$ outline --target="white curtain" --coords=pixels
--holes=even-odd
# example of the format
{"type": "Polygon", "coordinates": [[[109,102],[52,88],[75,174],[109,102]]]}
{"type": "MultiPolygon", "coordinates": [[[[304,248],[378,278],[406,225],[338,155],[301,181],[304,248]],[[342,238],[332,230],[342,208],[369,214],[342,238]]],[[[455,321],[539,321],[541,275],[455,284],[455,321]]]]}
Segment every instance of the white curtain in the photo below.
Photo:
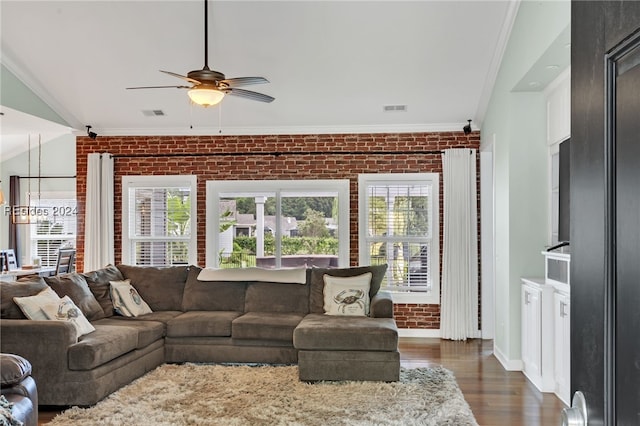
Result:
{"type": "Polygon", "coordinates": [[[84,252],[84,271],[92,271],[114,263],[114,162],[112,154],[101,153],[88,154],[87,171],[84,252]]]}
{"type": "Polygon", "coordinates": [[[476,335],[478,328],[478,261],[477,248],[478,234],[477,230],[476,149],[447,149],[442,154],[443,168],[444,212],[442,292],[441,299],[441,338],[456,340],[465,340],[476,335]]]}

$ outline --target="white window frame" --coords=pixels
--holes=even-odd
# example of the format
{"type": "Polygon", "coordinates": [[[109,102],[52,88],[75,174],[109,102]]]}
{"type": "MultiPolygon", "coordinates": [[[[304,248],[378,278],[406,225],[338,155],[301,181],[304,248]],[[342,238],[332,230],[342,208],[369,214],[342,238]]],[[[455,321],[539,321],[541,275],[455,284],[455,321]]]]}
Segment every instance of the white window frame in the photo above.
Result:
{"type": "MultiPolygon", "coordinates": [[[[68,248],[75,248],[77,243],[77,227],[78,221],[77,216],[77,200],[75,191],[44,191],[39,194],[33,192],[27,195],[30,201],[32,207],[41,208],[49,215],[73,217],[76,225],[75,233],[70,236],[67,234],[60,234],[59,238],[39,238],[34,230],[39,225],[36,223],[29,225],[29,237],[28,247],[29,259],[28,263],[31,264],[34,258],[39,257],[37,252],[34,248],[34,242],[38,240],[50,240],[59,239],[64,240],[66,239],[73,240],[73,247],[68,248]],[[76,202],[75,208],[70,210],[51,206],[48,200],[71,200],[76,202]]],[[[56,266],[54,261],[54,264],[44,265],[49,267],[56,266]]],[[[57,234],[48,234],[53,237],[57,234]]]]}
{"type": "Polygon", "coordinates": [[[371,185],[416,184],[423,185],[428,182],[431,186],[431,215],[430,220],[431,232],[429,260],[430,264],[429,273],[431,290],[427,292],[390,292],[394,303],[419,304],[440,304],[440,255],[439,216],[440,210],[439,187],[439,173],[381,173],[379,174],[360,174],[358,177],[359,199],[359,264],[368,266],[371,262],[369,246],[371,241],[376,238],[368,236],[369,222],[368,212],[369,200],[367,188],[371,185]]]}
{"type": "MultiPolygon", "coordinates": [[[[305,190],[313,194],[318,191],[338,192],[338,222],[339,226],[338,233],[339,248],[338,253],[338,267],[345,267],[349,266],[350,240],[350,217],[349,180],[343,179],[335,180],[276,180],[242,181],[236,180],[228,181],[206,181],[206,192],[207,205],[206,214],[206,267],[218,267],[220,244],[219,232],[220,216],[219,208],[220,204],[220,194],[237,194],[240,198],[245,192],[254,195],[276,196],[277,216],[281,216],[280,207],[280,192],[299,192],[306,197],[305,190]]],[[[280,256],[280,248],[276,245],[276,257],[280,256]]],[[[276,221],[276,226],[279,226],[279,221],[276,221]]]]}
{"type": "MultiPolygon", "coordinates": [[[[135,239],[130,238],[129,231],[129,215],[130,211],[129,206],[129,190],[138,187],[155,187],[159,188],[182,187],[189,187],[191,192],[191,207],[190,216],[191,220],[190,227],[191,234],[188,243],[188,263],[196,266],[198,257],[197,248],[197,176],[193,175],[164,175],[160,176],[122,176],[122,245],[121,249],[122,263],[127,264],[132,264],[131,242],[135,239]]],[[[158,241],[169,241],[173,238],[158,238],[158,241]]]]}

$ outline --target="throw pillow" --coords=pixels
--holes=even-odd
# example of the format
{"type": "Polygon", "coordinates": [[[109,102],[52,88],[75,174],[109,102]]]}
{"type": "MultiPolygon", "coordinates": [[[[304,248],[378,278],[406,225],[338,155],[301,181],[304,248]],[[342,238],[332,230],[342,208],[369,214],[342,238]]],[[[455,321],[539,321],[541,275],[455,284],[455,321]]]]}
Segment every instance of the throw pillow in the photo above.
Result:
{"type": "Polygon", "coordinates": [[[48,287],[36,295],[24,297],[14,297],[13,300],[20,308],[26,317],[31,320],[49,320],[42,310],[42,305],[49,303],[55,303],[61,299],[59,297],[54,290],[48,287]]]}
{"type": "Polygon", "coordinates": [[[58,302],[45,304],[42,306],[42,310],[49,320],[66,321],[71,322],[76,328],[78,338],[96,330],[93,326],[86,318],[81,311],[73,302],[69,296],[65,296],[58,301],[58,302]]]}
{"type": "Polygon", "coordinates": [[[369,272],[358,276],[350,277],[337,277],[326,274],[324,276],[324,308],[325,314],[330,315],[365,316],[369,314],[369,293],[372,274],[373,273],[369,272]]]}
{"type": "Polygon", "coordinates": [[[348,277],[360,275],[368,272],[372,272],[371,284],[369,295],[370,299],[374,297],[378,292],[385,275],[387,268],[387,264],[381,264],[383,265],[352,267],[348,268],[312,268],[310,276],[310,302],[309,311],[312,313],[324,313],[323,308],[324,298],[323,294],[324,284],[324,274],[339,277],[348,277]]]}
{"type": "Polygon", "coordinates": [[[84,276],[77,273],[69,273],[49,277],[45,277],[45,281],[60,297],[69,296],[74,303],[90,321],[97,320],[105,317],[104,312],[102,308],[90,290],[84,276]]]}
{"type": "Polygon", "coordinates": [[[152,313],[152,311],[147,303],[142,298],[135,288],[131,284],[129,279],[122,281],[111,281],[111,295],[116,312],[123,316],[130,317],[135,317],[143,314],[152,313]]]}

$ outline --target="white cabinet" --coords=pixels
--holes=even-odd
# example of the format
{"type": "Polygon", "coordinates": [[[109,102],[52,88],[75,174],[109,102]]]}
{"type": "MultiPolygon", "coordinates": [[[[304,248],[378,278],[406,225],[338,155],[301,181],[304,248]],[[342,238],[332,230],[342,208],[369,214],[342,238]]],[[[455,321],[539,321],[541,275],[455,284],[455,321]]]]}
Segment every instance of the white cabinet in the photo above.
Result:
{"type": "Polygon", "coordinates": [[[523,370],[527,376],[536,378],[541,377],[541,291],[533,286],[524,284],[522,288],[522,352],[523,370]]]}
{"type": "Polygon", "coordinates": [[[563,292],[554,292],[554,325],[555,385],[556,383],[555,393],[565,404],[570,405],[570,305],[570,296],[563,292]]]}
{"type": "Polygon", "coordinates": [[[553,348],[553,294],[554,290],[553,286],[545,284],[543,280],[522,279],[521,298],[521,328],[523,372],[540,391],[547,392],[553,392],[555,388],[553,348]]]}

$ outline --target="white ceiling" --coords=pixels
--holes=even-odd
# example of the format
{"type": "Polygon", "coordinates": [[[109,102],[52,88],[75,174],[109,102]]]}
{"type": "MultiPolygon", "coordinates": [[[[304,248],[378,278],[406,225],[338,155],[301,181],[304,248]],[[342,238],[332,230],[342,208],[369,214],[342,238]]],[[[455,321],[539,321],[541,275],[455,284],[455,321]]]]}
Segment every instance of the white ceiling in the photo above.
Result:
{"type": "Polygon", "coordinates": [[[162,69],[185,75],[204,66],[203,1],[0,1],[2,63],[77,130],[88,124],[99,134],[147,134],[268,133],[461,130],[467,119],[473,119],[475,129],[481,124],[514,13],[513,1],[213,1],[209,8],[209,67],[230,77],[265,76],[271,83],[246,87],[277,98],[269,104],[228,96],[220,107],[204,109],[190,105],[185,89],[124,90],[130,86],[183,84],[182,80],[157,72],[162,69]],[[383,105],[407,105],[407,112],[383,112],[383,105]],[[163,110],[163,117],[144,116],[143,110],[163,110]]]}

